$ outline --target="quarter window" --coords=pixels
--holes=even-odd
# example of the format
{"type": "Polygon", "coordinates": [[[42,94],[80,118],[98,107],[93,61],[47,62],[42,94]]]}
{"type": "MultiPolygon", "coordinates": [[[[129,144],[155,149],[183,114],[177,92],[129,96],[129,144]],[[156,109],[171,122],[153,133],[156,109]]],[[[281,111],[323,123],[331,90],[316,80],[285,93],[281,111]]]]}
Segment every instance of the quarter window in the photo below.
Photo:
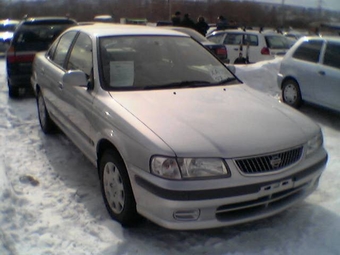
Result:
{"type": "Polygon", "coordinates": [[[316,63],[319,62],[320,52],[322,47],[323,41],[317,40],[318,41],[314,40],[309,41],[306,41],[301,44],[297,49],[293,55],[293,59],[294,58],[307,61],[316,63]]]}
{"type": "Polygon", "coordinates": [[[340,43],[330,42],[328,42],[324,58],[324,65],[326,65],[340,69],[340,43]]]}
{"type": "Polygon", "coordinates": [[[53,61],[58,65],[63,66],[67,53],[77,32],[75,31],[70,31],[72,32],[65,33],[60,39],[54,54],[53,61]]]}

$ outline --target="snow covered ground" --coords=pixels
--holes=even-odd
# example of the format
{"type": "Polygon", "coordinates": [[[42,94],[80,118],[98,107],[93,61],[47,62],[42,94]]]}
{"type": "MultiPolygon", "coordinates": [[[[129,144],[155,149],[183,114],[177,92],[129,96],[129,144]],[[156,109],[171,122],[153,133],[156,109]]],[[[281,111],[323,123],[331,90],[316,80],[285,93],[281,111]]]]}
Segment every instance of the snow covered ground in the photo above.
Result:
{"type": "MultiPolygon", "coordinates": [[[[38,123],[35,100],[31,95],[18,100],[12,100],[8,98],[5,73],[5,64],[2,58],[0,64],[0,240],[0,255],[80,255],[84,254],[117,255],[131,254],[146,255],[158,254],[173,255],[177,254],[208,255],[276,254],[295,255],[331,255],[340,254],[340,155],[339,151],[340,139],[340,114],[306,105],[301,110],[321,125],[325,136],[325,146],[329,154],[328,165],[323,175],[318,189],[302,203],[274,217],[233,227],[198,231],[173,231],[161,228],[148,221],[144,222],[136,228],[125,229],[110,219],[101,198],[99,183],[95,169],[74,145],[62,134],[47,136],[42,133],[38,123]]],[[[276,84],[276,74],[281,60],[277,60],[246,66],[237,66],[237,73],[241,79],[253,87],[274,97],[278,97],[279,91],[276,84]]]]}

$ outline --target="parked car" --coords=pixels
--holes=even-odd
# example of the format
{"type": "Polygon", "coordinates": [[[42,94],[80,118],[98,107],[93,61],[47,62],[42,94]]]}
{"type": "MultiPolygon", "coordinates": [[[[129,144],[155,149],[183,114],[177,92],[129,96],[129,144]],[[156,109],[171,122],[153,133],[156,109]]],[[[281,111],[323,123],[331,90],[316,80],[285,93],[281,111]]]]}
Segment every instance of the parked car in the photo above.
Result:
{"type": "Polygon", "coordinates": [[[0,20],[0,56],[3,56],[6,51],[8,48],[11,40],[13,36],[13,33],[17,26],[19,22],[18,20],[7,19],[5,20],[0,20]]]}
{"type": "Polygon", "coordinates": [[[210,41],[205,37],[193,29],[184,27],[170,26],[165,26],[161,28],[165,28],[182,32],[189,35],[190,36],[202,44],[214,54],[222,61],[226,63],[229,63],[228,55],[226,47],[222,44],[218,44],[214,42],[210,41]]]}
{"type": "Polygon", "coordinates": [[[303,101],[305,101],[340,111],[340,102],[339,98],[340,94],[340,37],[304,37],[299,40],[288,52],[282,60],[278,76],[278,85],[282,92],[282,100],[286,103],[294,107],[299,107],[303,101]]]}
{"type": "Polygon", "coordinates": [[[327,160],[327,153],[323,146],[323,138],[320,127],[307,117],[274,99],[243,84],[215,57],[199,43],[183,33],[152,27],[133,25],[97,24],[70,28],[58,37],[46,53],[37,53],[33,66],[32,85],[36,94],[39,122],[44,133],[54,132],[56,125],[66,134],[97,168],[104,202],[111,217],[126,226],[135,223],[141,215],[164,227],[172,229],[201,229],[233,225],[270,216],[282,211],[304,198],[315,190],[327,160]]]}
{"type": "Polygon", "coordinates": [[[57,36],[66,29],[77,24],[75,20],[65,17],[29,17],[31,18],[26,18],[19,23],[17,28],[14,33],[12,41],[6,55],[7,73],[7,78],[9,97],[18,97],[20,94],[20,90],[24,90],[31,87],[30,84],[30,79],[32,72],[32,63],[36,52],[47,50],[50,45],[57,36]]]}
{"type": "Polygon", "coordinates": [[[287,38],[280,34],[272,32],[261,33],[257,31],[250,30],[244,31],[240,29],[232,29],[228,30],[215,31],[206,37],[211,41],[217,43],[226,45],[230,62],[233,63],[239,56],[242,52],[243,57],[247,57],[249,63],[254,63],[260,61],[273,59],[277,55],[284,55],[290,47],[291,44],[287,38]]]}

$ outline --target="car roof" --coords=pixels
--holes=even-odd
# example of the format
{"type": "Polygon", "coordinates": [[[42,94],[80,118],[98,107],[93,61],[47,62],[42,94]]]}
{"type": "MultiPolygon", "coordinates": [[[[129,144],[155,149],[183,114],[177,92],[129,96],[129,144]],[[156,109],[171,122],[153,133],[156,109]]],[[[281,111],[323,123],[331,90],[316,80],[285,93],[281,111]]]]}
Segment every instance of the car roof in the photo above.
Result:
{"type": "Polygon", "coordinates": [[[232,33],[247,34],[251,34],[258,35],[260,34],[265,36],[272,35],[283,36],[283,35],[271,30],[267,30],[267,31],[260,32],[256,30],[248,30],[244,31],[243,29],[228,29],[224,30],[218,30],[213,32],[208,36],[224,33],[232,33]]]}
{"type": "Polygon", "coordinates": [[[338,36],[321,36],[323,37],[317,36],[306,36],[299,39],[303,41],[310,40],[319,40],[326,41],[324,40],[329,41],[340,42],[340,37],[338,36]]]}
{"type": "Polygon", "coordinates": [[[191,28],[175,26],[164,26],[161,28],[168,29],[181,32],[187,34],[200,42],[209,42],[209,40],[201,34],[195,30],[191,28]]]}
{"type": "Polygon", "coordinates": [[[99,23],[94,23],[89,25],[76,26],[68,29],[67,31],[75,30],[83,32],[93,36],[98,37],[116,35],[158,35],[171,36],[175,36],[190,37],[183,33],[172,30],[156,27],[152,27],[140,25],[119,24],[99,23]]]}
{"type": "Polygon", "coordinates": [[[65,22],[68,23],[68,22],[76,24],[77,23],[75,20],[68,17],[58,16],[42,16],[40,17],[32,17],[24,18],[21,22],[21,24],[41,24],[50,23],[57,22],[55,23],[61,22],[61,23],[65,22]]]}

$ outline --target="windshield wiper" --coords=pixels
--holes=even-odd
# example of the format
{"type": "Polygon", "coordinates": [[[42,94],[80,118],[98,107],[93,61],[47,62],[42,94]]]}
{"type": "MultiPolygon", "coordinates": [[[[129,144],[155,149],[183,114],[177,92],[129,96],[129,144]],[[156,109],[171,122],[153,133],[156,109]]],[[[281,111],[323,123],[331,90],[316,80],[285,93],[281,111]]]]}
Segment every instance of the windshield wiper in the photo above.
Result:
{"type": "Polygon", "coordinates": [[[159,85],[152,86],[154,85],[144,86],[143,88],[144,90],[159,89],[178,88],[184,88],[197,87],[211,85],[211,83],[207,81],[194,80],[192,81],[184,81],[171,83],[167,84],[159,85]]]}
{"type": "Polygon", "coordinates": [[[222,85],[230,83],[237,80],[238,81],[235,77],[229,77],[229,78],[221,80],[221,81],[211,84],[213,85],[222,85]]]}

